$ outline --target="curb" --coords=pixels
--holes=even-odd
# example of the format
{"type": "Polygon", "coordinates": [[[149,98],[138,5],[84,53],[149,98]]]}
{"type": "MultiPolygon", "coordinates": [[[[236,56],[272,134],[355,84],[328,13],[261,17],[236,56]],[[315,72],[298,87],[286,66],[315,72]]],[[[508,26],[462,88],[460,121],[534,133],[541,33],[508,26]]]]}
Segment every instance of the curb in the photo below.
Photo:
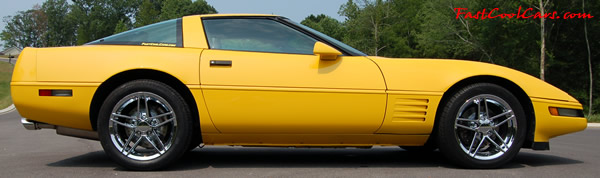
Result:
{"type": "Polygon", "coordinates": [[[12,105],[11,105],[4,109],[0,110],[0,115],[11,112],[15,110],[15,107],[13,103],[12,105]]]}
{"type": "Polygon", "coordinates": [[[588,123],[588,127],[596,128],[600,128],[600,123],[588,123]]]}

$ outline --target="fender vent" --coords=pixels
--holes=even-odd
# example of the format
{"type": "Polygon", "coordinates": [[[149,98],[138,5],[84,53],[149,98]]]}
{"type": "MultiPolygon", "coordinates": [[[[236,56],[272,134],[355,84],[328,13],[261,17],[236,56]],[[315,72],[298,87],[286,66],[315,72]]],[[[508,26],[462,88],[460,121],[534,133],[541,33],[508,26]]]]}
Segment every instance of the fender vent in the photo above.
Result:
{"type": "Polygon", "coordinates": [[[392,122],[424,122],[426,118],[429,101],[428,99],[421,99],[401,98],[397,98],[394,103],[393,117],[392,122]]]}

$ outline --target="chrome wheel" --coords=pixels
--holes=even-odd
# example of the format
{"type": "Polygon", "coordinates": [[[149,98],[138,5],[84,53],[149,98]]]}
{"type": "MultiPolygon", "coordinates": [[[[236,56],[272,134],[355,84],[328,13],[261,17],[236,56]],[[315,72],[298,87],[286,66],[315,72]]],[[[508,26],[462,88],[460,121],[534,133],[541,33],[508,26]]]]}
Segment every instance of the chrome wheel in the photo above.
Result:
{"type": "Polygon", "coordinates": [[[492,160],[502,156],[507,152],[515,142],[517,131],[517,119],[511,107],[506,101],[499,97],[487,94],[481,94],[468,99],[463,103],[458,112],[454,124],[454,133],[460,147],[469,156],[478,160],[492,160]]]}
{"type": "Polygon", "coordinates": [[[133,160],[139,161],[143,161],[155,159],[166,153],[174,144],[178,127],[175,113],[173,107],[163,98],[151,92],[135,92],[124,97],[113,107],[108,124],[108,130],[112,143],[121,154],[133,160]]]}

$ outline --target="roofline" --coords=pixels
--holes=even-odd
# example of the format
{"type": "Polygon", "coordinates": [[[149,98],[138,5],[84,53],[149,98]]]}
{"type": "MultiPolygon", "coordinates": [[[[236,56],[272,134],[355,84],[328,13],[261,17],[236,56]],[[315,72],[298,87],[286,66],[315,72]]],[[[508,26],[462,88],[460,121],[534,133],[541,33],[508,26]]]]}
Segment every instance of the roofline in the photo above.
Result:
{"type": "Polygon", "coordinates": [[[185,16],[188,17],[192,17],[196,16],[201,17],[279,17],[279,15],[267,14],[203,14],[199,15],[195,15],[185,16]]]}

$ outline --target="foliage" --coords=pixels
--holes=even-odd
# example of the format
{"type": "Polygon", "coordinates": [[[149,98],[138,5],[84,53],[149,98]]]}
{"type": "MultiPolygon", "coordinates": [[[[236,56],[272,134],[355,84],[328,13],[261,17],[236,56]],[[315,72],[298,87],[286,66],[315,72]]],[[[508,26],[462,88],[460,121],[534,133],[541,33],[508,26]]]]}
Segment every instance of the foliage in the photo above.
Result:
{"type": "Polygon", "coordinates": [[[588,122],[593,123],[600,123],[600,114],[594,114],[596,115],[586,116],[586,117],[588,120],[588,122]]]}
{"type": "Polygon", "coordinates": [[[188,15],[197,14],[210,14],[218,12],[204,0],[197,0],[193,2],[190,0],[165,0],[163,4],[161,9],[160,20],[164,20],[176,18],[188,15]]]}
{"type": "Polygon", "coordinates": [[[16,15],[12,16],[8,16],[4,18],[4,21],[7,25],[0,35],[0,37],[5,43],[5,47],[17,47],[22,48],[27,46],[36,47],[41,47],[46,46],[44,36],[45,30],[47,27],[47,21],[45,15],[39,6],[35,6],[33,9],[25,11],[19,11],[16,15]]]}
{"type": "Polygon", "coordinates": [[[187,15],[198,14],[216,13],[217,11],[204,0],[156,0],[73,0],[69,1],[65,0],[46,0],[41,6],[37,5],[30,10],[17,12],[14,16],[10,16],[4,17],[4,21],[7,25],[5,29],[0,33],[0,37],[4,42],[4,48],[15,47],[41,47],[64,46],[80,45],[110,35],[157,22],[168,19],[177,18],[187,15]]]}
{"type": "Polygon", "coordinates": [[[3,109],[7,107],[12,104],[10,93],[10,82],[12,74],[13,69],[13,65],[6,62],[0,62],[0,109],[3,109]]]}
{"type": "Polygon", "coordinates": [[[306,26],[321,32],[327,35],[336,39],[340,39],[344,36],[341,22],[326,15],[322,14],[319,15],[315,16],[316,15],[311,15],[305,18],[301,23],[302,24],[306,26]]]}

